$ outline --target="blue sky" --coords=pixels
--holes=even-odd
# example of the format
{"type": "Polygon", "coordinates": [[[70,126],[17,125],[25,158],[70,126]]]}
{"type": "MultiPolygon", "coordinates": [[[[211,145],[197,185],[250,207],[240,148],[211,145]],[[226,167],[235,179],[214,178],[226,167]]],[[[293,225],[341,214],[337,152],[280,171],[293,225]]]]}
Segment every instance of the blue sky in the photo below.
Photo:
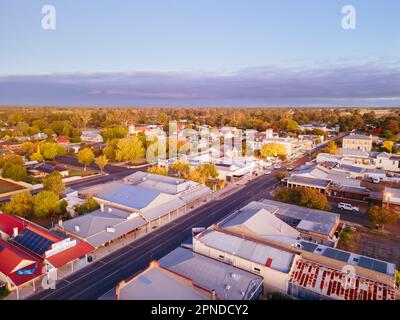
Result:
{"type": "Polygon", "coordinates": [[[328,0],[246,0],[140,0],[85,0],[45,0],[2,0],[0,4],[0,104],[172,105],[317,105],[321,104],[344,105],[400,105],[400,2],[396,0],[328,0]],[[53,4],[57,11],[57,28],[53,31],[44,31],[41,27],[41,7],[46,4],[53,4]],[[342,5],[353,4],[357,14],[357,29],[349,31],[341,29],[342,5]]]}

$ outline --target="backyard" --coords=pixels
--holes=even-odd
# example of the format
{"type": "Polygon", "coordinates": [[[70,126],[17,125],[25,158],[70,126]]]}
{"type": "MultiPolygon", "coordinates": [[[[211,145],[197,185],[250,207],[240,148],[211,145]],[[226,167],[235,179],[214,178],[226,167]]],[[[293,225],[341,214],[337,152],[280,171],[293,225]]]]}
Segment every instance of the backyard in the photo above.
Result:
{"type": "Polygon", "coordinates": [[[24,187],[14,183],[7,181],[3,179],[0,179],[0,194],[7,193],[20,190],[24,190],[25,189],[24,187]]]}

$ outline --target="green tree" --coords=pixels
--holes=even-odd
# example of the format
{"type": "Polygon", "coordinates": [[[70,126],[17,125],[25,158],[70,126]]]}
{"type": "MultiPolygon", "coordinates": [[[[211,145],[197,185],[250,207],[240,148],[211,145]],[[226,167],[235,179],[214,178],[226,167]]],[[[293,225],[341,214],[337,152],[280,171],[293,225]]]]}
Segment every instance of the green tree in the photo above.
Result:
{"type": "Polygon", "coordinates": [[[23,191],[12,196],[9,203],[5,204],[2,209],[4,212],[24,217],[27,217],[32,214],[33,203],[33,199],[31,193],[27,191],[23,191]]]}
{"type": "Polygon", "coordinates": [[[30,160],[33,161],[43,162],[44,160],[44,159],[41,153],[40,154],[40,150],[38,150],[38,151],[34,153],[30,156],[30,160]]]}
{"type": "Polygon", "coordinates": [[[50,160],[54,160],[57,156],[61,156],[66,154],[66,148],[63,146],[57,143],[50,142],[46,142],[41,145],[40,146],[40,152],[42,156],[46,159],[50,160]]]}
{"type": "Polygon", "coordinates": [[[392,224],[396,222],[398,218],[398,214],[391,208],[381,207],[377,206],[373,206],[368,208],[367,213],[369,220],[373,225],[378,225],[382,227],[383,230],[384,226],[388,224],[392,224]]]}
{"type": "Polygon", "coordinates": [[[15,181],[26,181],[28,176],[27,177],[27,173],[26,168],[18,164],[15,164],[8,162],[4,164],[2,171],[2,177],[5,178],[11,179],[15,181]]]}
{"type": "Polygon", "coordinates": [[[92,197],[88,197],[83,204],[75,206],[74,210],[78,215],[82,215],[86,213],[92,212],[100,208],[100,206],[92,197]]]}
{"type": "Polygon", "coordinates": [[[117,127],[108,128],[104,129],[101,133],[102,137],[103,137],[104,141],[106,141],[114,139],[119,139],[126,138],[126,137],[128,134],[128,129],[122,126],[115,126],[117,127]]]}
{"type": "Polygon", "coordinates": [[[77,155],[78,161],[80,164],[84,165],[84,171],[86,171],[88,166],[92,163],[95,157],[94,153],[93,152],[90,148],[87,148],[80,150],[77,155]]]}
{"type": "Polygon", "coordinates": [[[62,180],[62,175],[58,172],[53,172],[45,177],[44,179],[43,177],[43,189],[49,191],[53,192],[58,195],[60,195],[65,189],[65,185],[62,180]]]}
{"type": "Polygon", "coordinates": [[[140,159],[144,157],[145,155],[145,150],[142,142],[139,137],[134,136],[136,137],[122,139],[118,141],[117,148],[115,154],[115,159],[118,161],[131,161],[140,159]]]}
{"type": "Polygon", "coordinates": [[[33,214],[37,217],[47,217],[61,214],[59,197],[56,193],[49,191],[43,191],[33,196],[33,214]]]}
{"type": "Polygon", "coordinates": [[[98,156],[95,160],[96,165],[100,168],[101,172],[102,173],[103,173],[105,166],[108,164],[109,160],[106,155],[102,155],[98,156]]]}

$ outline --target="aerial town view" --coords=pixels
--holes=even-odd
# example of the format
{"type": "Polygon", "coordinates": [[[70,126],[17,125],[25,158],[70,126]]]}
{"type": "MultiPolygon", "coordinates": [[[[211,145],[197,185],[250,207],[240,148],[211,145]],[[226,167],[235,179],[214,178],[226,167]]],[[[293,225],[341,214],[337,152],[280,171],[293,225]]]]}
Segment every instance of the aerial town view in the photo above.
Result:
{"type": "Polygon", "coordinates": [[[267,304],[280,299],[289,304],[303,300],[352,300],[355,306],[360,300],[400,300],[400,41],[400,4],[397,0],[373,1],[258,1],[104,1],[8,1],[0,3],[0,309],[12,300],[80,300],[95,300],[97,304],[127,300],[153,301],[147,314],[183,317],[189,313],[247,315],[247,303],[267,304]],[[197,301],[198,310],[175,306],[173,301],[197,301]]]}

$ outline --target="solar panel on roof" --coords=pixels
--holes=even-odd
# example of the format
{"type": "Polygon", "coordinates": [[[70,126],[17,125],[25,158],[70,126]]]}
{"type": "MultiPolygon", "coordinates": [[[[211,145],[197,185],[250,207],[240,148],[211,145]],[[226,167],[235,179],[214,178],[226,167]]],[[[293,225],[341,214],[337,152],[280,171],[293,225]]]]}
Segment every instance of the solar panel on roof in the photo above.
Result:
{"type": "Polygon", "coordinates": [[[337,250],[330,248],[326,248],[322,255],[328,257],[345,262],[347,262],[350,256],[350,253],[345,252],[338,250],[337,250]]]}
{"type": "Polygon", "coordinates": [[[373,264],[373,268],[374,270],[382,273],[386,273],[387,271],[387,264],[384,262],[379,261],[375,260],[374,260],[373,264]]]}
{"type": "Polygon", "coordinates": [[[373,260],[369,258],[364,257],[360,257],[359,260],[358,265],[365,268],[371,269],[373,264],[373,260]]]}
{"type": "Polygon", "coordinates": [[[378,272],[385,273],[387,272],[387,263],[376,260],[370,258],[364,257],[360,257],[358,265],[362,267],[370,269],[378,272]]]}
{"type": "Polygon", "coordinates": [[[314,252],[314,251],[318,246],[318,245],[313,243],[307,242],[301,242],[302,248],[304,250],[310,252],[314,252]]]}
{"type": "Polygon", "coordinates": [[[27,229],[25,229],[16,237],[12,240],[33,252],[38,253],[36,254],[42,255],[46,252],[53,243],[53,242],[27,229]]]}

